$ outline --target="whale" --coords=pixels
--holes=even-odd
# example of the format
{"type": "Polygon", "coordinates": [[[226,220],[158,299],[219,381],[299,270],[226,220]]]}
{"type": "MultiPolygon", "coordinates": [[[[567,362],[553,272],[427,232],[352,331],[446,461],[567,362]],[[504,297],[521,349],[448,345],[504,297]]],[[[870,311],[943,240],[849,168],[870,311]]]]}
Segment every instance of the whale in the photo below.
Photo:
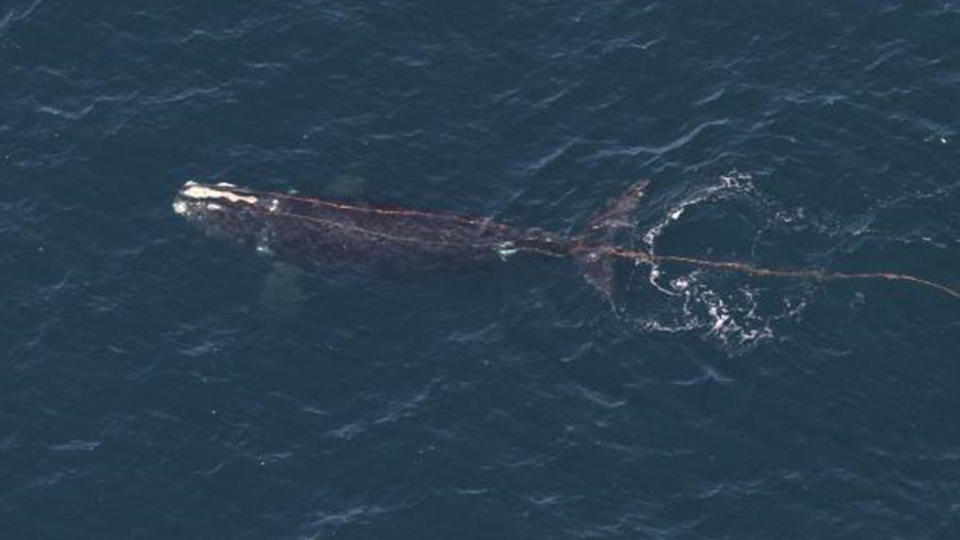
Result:
{"type": "Polygon", "coordinates": [[[619,252],[613,242],[621,231],[632,227],[631,216],[636,210],[649,184],[649,180],[640,180],[613,199],[595,216],[588,221],[580,234],[568,236],[532,227],[517,227],[498,222],[490,218],[375,204],[365,204],[242,187],[227,182],[207,183],[190,180],[179,189],[172,204],[174,212],[212,237],[224,238],[287,261],[303,264],[352,264],[439,267],[485,261],[508,263],[528,258],[566,259],[574,261],[587,281],[608,298],[614,291],[613,257],[619,252]]]}
{"type": "Polygon", "coordinates": [[[652,274],[658,264],[678,264],[766,278],[804,279],[817,281],[880,280],[913,283],[960,300],[960,289],[910,274],[882,271],[841,272],[815,268],[801,269],[767,268],[740,261],[713,260],[682,255],[654,254],[649,251],[621,247],[622,234],[635,228],[632,218],[644,196],[650,181],[645,179],[632,184],[586,223],[579,233],[567,236],[538,229],[512,226],[488,218],[383,205],[363,204],[241,187],[228,182],[206,183],[187,181],[177,193],[172,204],[175,213],[204,230],[209,236],[226,238],[296,264],[368,264],[374,266],[439,267],[483,261],[510,262],[529,258],[564,259],[573,261],[586,281],[612,302],[615,289],[615,261],[650,265],[652,274]]]}

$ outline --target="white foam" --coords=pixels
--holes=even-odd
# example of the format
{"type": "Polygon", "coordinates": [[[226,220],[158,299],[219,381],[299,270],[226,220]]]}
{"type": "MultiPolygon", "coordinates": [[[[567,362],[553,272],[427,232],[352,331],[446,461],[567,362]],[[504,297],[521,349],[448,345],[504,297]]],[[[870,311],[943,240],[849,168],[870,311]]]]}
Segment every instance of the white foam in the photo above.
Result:
{"type": "MultiPolygon", "coordinates": [[[[619,315],[643,331],[661,333],[696,332],[704,339],[717,343],[729,354],[739,354],[774,336],[774,330],[778,321],[794,319],[804,310],[807,301],[802,297],[786,298],[778,305],[769,301],[760,302],[764,291],[749,285],[738,287],[721,273],[704,272],[700,269],[671,268],[669,273],[654,261],[644,275],[656,294],[646,296],[636,307],[643,307],[644,315],[633,316],[624,310],[619,315]]],[[[655,256],[658,239],[663,232],[697,205],[714,203],[733,197],[749,196],[750,201],[772,214],[769,203],[755,191],[750,174],[734,171],[719,178],[719,182],[701,189],[673,203],[656,223],[637,238],[655,256]]],[[[807,212],[802,206],[788,211],[777,212],[773,219],[787,223],[804,219],[807,212]]]]}

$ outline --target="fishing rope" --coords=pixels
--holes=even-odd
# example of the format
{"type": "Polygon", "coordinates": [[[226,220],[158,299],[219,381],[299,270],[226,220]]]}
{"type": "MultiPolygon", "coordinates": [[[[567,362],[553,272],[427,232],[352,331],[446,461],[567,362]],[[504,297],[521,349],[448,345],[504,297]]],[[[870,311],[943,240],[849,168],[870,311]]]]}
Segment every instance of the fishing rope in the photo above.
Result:
{"type": "MultiPolygon", "coordinates": [[[[351,223],[272,210],[271,215],[290,219],[303,221],[307,227],[321,235],[326,234],[326,231],[316,229],[312,224],[356,233],[381,240],[400,243],[440,247],[456,247],[469,246],[475,249],[487,249],[499,254],[504,261],[510,255],[519,252],[533,253],[545,256],[557,258],[565,257],[566,253],[559,251],[564,245],[556,245],[553,250],[530,246],[516,245],[511,241],[497,240],[470,242],[425,239],[420,237],[389,233],[351,223]]],[[[502,227],[506,226],[495,224],[502,227]]]]}
{"type": "MultiPolygon", "coordinates": [[[[646,251],[622,249],[611,246],[592,246],[579,244],[570,247],[570,253],[574,254],[578,251],[588,251],[601,255],[606,255],[646,263],[673,262],[720,269],[747,274],[752,276],[809,279],[820,281],[829,281],[863,279],[880,279],[909,282],[928,287],[960,300],[960,292],[945,285],[908,274],[885,272],[867,272],[857,273],[829,272],[813,269],[777,269],[758,267],[746,263],[734,261],[720,261],[673,255],[652,255],[646,251]]],[[[313,222],[330,227],[347,229],[388,240],[418,244],[450,245],[454,243],[393,235],[356,226],[319,218],[285,213],[277,213],[281,216],[313,222]]],[[[532,252],[554,257],[563,256],[558,253],[527,246],[518,247],[518,251],[532,252]]]]}
{"type": "Polygon", "coordinates": [[[394,208],[383,206],[361,206],[310,197],[305,197],[277,192],[268,192],[244,189],[237,189],[237,191],[250,194],[256,197],[266,197],[296,201],[318,207],[338,211],[354,212],[360,214],[399,216],[404,217],[420,217],[434,219],[443,219],[473,225],[480,225],[486,227],[500,229],[509,229],[506,225],[493,221],[489,218],[478,218],[445,212],[430,212],[404,208],[394,208]]]}
{"type": "Polygon", "coordinates": [[[932,288],[960,300],[960,292],[945,285],[908,274],[885,272],[865,272],[857,273],[829,272],[821,270],[774,269],[758,267],[742,262],[709,260],[690,257],[670,255],[652,255],[644,251],[613,248],[601,249],[604,254],[643,263],[673,262],[705,267],[717,268],[729,271],[744,273],[754,276],[811,279],[821,281],[850,280],[859,279],[880,279],[909,282],[932,288]]]}

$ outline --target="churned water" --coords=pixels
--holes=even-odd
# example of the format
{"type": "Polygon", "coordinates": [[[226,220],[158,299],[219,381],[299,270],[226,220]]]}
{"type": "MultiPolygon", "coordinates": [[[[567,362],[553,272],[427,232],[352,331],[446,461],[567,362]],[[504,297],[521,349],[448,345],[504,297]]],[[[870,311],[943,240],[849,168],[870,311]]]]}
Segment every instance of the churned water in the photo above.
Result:
{"type": "Polygon", "coordinates": [[[605,202],[641,177],[653,180],[627,248],[773,267],[908,273],[955,287],[960,283],[960,4],[947,0],[848,2],[338,2],[152,3],[7,0],[0,5],[0,445],[0,537],[21,539],[122,538],[557,538],[957,538],[960,532],[960,301],[909,283],[764,278],[680,264],[617,266],[620,286],[613,306],[584,283],[570,263],[547,261],[392,276],[344,267],[303,270],[204,236],[178,219],[169,205],[184,180],[230,181],[253,187],[485,216],[513,225],[575,234],[605,202]]]}

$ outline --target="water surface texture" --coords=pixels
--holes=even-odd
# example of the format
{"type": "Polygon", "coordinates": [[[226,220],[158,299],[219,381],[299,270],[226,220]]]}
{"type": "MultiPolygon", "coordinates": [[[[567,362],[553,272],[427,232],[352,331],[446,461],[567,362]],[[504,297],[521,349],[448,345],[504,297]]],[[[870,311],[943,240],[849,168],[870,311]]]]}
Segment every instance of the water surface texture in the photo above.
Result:
{"type": "Polygon", "coordinates": [[[759,278],[680,265],[618,265],[619,289],[613,307],[583,281],[569,261],[532,261],[417,274],[345,267],[301,270],[205,236],[171,212],[173,196],[188,178],[490,217],[507,224],[574,235],[609,199],[642,177],[653,180],[626,247],[773,267],[910,273],[956,287],[960,282],[960,5],[951,0],[829,2],[339,1],[130,3],[8,0],[0,5],[0,523],[3,538],[460,539],[960,538],[960,301],[919,286],[879,281],[829,282],[759,278]]]}

